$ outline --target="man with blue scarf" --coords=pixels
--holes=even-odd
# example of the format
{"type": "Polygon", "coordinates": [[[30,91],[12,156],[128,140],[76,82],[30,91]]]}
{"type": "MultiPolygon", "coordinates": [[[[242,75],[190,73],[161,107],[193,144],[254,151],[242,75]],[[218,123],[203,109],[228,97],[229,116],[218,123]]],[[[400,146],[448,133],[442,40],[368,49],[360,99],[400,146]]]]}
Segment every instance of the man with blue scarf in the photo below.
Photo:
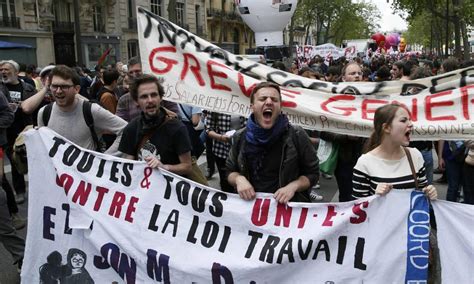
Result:
{"type": "Polygon", "coordinates": [[[250,98],[252,113],[249,118],[246,128],[240,130],[233,136],[233,144],[226,163],[229,184],[235,187],[240,197],[245,200],[251,200],[255,198],[256,192],[262,192],[273,193],[276,200],[281,203],[296,202],[310,202],[309,189],[317,183],[319,175],[319,162],[315,150],[303,128],[290,125],[286,115],[281,113],[281,95],[279,86],[269,82],[262,82],[253,89],[250,98]]]}

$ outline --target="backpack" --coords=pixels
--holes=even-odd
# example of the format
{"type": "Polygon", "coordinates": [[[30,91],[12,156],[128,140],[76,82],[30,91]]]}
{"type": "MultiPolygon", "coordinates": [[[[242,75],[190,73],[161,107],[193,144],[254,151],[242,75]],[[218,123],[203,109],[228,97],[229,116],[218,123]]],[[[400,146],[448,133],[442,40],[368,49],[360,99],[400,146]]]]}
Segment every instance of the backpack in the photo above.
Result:
{"type": "Polygon", "coordinates": [[[29,130],[33,129],[33,125],[27,125],[17,137],[15,140],[13,147],[12,158],[12,162],[15,166],[18,172],[18,173],[23,174],[23,175],[28,173],[28,169],[27,156],[26,147],[24,137],[24,133],[29,130]]]}
{"type": "MultiPolygon", "coordinates": [[[[94,119],[92,115],[92,103],[88,101],[83,101],[83,113],[86,124],[88,127],[91,133],[92,138],[96,146],[96,151],[101,152],[105,152],[105,146],[103,142],[104,141],[99,140],[99,138],[96,133],[94,127],[94,119]]],[[[51,104],[46,105],[42,115],[43,125],[47,126],[51,116],[52,108],[54,103],[49,103],[51,104]]]]}

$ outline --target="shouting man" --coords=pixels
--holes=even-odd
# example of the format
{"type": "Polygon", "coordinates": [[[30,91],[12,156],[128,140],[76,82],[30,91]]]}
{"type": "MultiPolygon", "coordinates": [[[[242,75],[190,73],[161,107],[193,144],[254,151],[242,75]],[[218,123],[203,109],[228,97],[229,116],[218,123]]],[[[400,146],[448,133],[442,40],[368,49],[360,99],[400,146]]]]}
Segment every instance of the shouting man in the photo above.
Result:
{"type": "Polygon", "coordinates": [[[240,197],[245,200],[251,200],[255,198],[256,192],[262,192],[273,193],[276,200],[281,203],[286,203],[290,201],[301,202],[310,202],[309,195],[309,189],[316,184],[319,174],[319,164],[316,152],[304,130],[300,127],[292,126],[289,122],[287,116],[281,113],[281,95],[279,85],[267,82],[262,82],[253,89],[250,98],[252,113],[245,128],[237,132],[233,138],[233,144],[226,165],[228,174],[228,182],[235,187],[240,197]]]}

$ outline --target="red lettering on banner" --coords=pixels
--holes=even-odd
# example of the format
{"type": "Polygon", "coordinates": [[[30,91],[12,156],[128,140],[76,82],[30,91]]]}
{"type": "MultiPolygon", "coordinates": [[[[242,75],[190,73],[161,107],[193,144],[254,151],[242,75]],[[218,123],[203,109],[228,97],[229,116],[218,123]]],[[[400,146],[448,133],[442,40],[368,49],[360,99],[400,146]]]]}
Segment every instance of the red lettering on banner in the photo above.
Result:
{"type": "Polygon", "coordinates": [[[136,210],[135,204],[140,200],[136,197],[131,197],[129,204],[127,208],[127,211],[124,219],[129,222],[132,223],[133,223],[133,217],[132,215],[136,210]]]}
{"type": "Polygon", "coordinates": [[[417,104],[418,102],[417,98],[413,98],[412,101],[412,109],[410,110],[407,105],[397,101],[393,101],[392,103],[398,104],[406,110],[410,115],[410,119],[414,122],[416,122],[418,119],[418,106],[417,104]]]}
{"type": "Polygon", "coordinates": [[[173,65],[179,64],[177,60],[176,60],[161,56],[155,56],[159,53],[164,52],[169,52],[176,53],[176,48],[173,46],[165,46],[167,47],[162,47],[156,48],[152,50],[149,56],[149,62],[150,68],[154,73],[159,74],[165,74],[169,72],[173,67],[173,65]],[[156,67],[155,63],[155,59],[162,62],[166,64],[166,66],[164,69],[160,69],[156,67]]]}
{"type": "Polygon", "coordinates": [[[353,112],[357,111],[357,109],[353,107],[344,107],[336,106],[332,108],[337,109],[343,111],[343,113],[342,114],[334,112],[330,110],[329,111],[328,105],[339,101],[351,101],[355,100],[355,97],[351,95],[336,95],[323,102],[321,105],[321,109],[325,111],[330,113],[337,114],[345,116],[350,116],[353,112]]]}
{"type": "Polygon", "coordinates": [[[469,109],[469,98],[468,89],[474,89],[474,85],[470,85],[468,86],[467,86],[460,88],[461,95],[461,99],[463,115],[466,120],[470,120],[469,109]]]}
{"type": "Polygon", "coordinates": [[[298,105],[294,102],[288,101],[282,101],[281,105],[283,106],[281,107],[292,108],[296,108],[297,106],[298,105]]]}
{"type": "Polygon", "coordinates": [[[109,189],[104,187],[98,186],[96,189],[96,190],[98,194],[96,201],[94,205],[94,211],[98,211],[100,208],[102,204],[103,198],[106,193],[108,193],[109,189]]]}
{"type": "Polygon", "coordinates": [[[120,217],[122,206],[124,205],[126,198],[125,194],[120,192],[115,192],[115,193],[112,200],[108,214],[118,219],[120,217]]]}
{"type": "Polygon", "coordinates": [[[77,189],[72,198],[72,202],[77,203],[79,199],[79,204],[83,206],[85,205],[91,192],[92,186],[90,183],[86,183],[85,181],[81,181],[77,189]]]}
{"type": "Polygon", "coordinates": [[[56,175],[56,184],[64,189],[65,192],[67,196],[74,181],[73,177],[67,174],[63,174],[60,176],[56,175]]]}
{"type": "Polygon", "coordinates": [[[196,57],[192,54],[188,53],[183,53],[184,59],[184,65],[180,76],[181,80],[185,80],[187,73],[189,68],[194,75],[200,86],[204,86],[206,84],[205,83],[201,75],[201,71],[199,62],[196,57]],[[190,66],[189,61],[191,58],[194,62],[196,64],[190,66]]]}
{"type": "Polygon", "coordinates": [[[433,117],[432,109],[436,107],[449,106],[450,106],[454,105],[454,101],[450,100],[435,102],[431,101],[435,98],[453,94],[451,90],[447,90],[449,91],[445,91],[435,94],[426,96],[425,100],[426,118],[426,119],[430,121],[451,120],[456,120],[456,117],[452,115],[445,116],[433,117]]]}
{"type": "Polygon", "coordinates": [[[298,228],[303,228],[305,224],[306,218],[307,218],[308,208],[302,208],[301,211],[300,217],[299,219],[298,228]]]}
{"type": "Polygon", "coordinates": [[[323,221],[322,226],[332,226],[333,224],[332,218],[337,215],[337,212],[335,210],[335,206],[329,205],[328,208],[326,216],[324,222],[323,221]]]}
{"type": "Polygon", "coordinates": [[[358,204],[354,204],[352,211],[357,217],[350,217],[350,223],[353,224],[359,224],[364,222],[367,218],[367,213],[361,208],[368,208],[369,203],[368,201],[364,201],[363,203],[358,204]]]}
{"type": "Polygon", "coordinates": [[[282,219],[283,221],[283,226],[288,228],[290,224],[291,216],[292,212],[292,208],[289,206],[288,206],[285,204],[278,203],[277,208],[275,220],[275,226],[280,226],[281,222],[282,219]]]}
{"type": "Polygon", "coordinates": [[[255,201],[252,212],[251,220],[254,225],[258,226],[262,226],[266,224],[267,223],[270,204],[270,199],[266,199],[262,200],[261,198],[257,198],[255,201]]]}
{"type": "MultiPolygon", "coordinates": [[[[132,216],[136,209],[135,205],[140,199],[131,195],[130,200],[126,205],[127,197],[124,193],[116,191],[108,208],[109,210],[108,214],[116,218],[120,218],[122,207],[127,206],[127,210],[125,215],[124,220],[133,223],[133,216],[132,216]]],[[[92,184],[88,183],[85,181],[81,180],[75,189],[72,198],[72,202],[85,207],[90,200],[89,197],[92,192],[92,184]]],[[[64,189],[67,196],[70,190],[74,183],[73,177],[67,174],[56,176],[56,184],[64,189]]],[[[97,186],[96,189],[97,194],[94,205],[93,210],[97,212],[102,208],[104,197],[109,191],[106,187],[97,186]]]]}
{"type": "Polygon", "coordinates": [[[209,60],[207,63],[207,67],[208,73],[210,79],[211,87],[212,89],[228,91],[231,91],[231,88],[222,84],[217,84],[215,81],[215,77],[219,77],[225,79],[229,78],[227,74],[223,72],[213,70],[213,65],[218,66],[229,69],[228,67],[220,63],[213,61],[209,60]]]}
{"type": "Polygon", "coordinates": [[[253,89],[253,88],[258,84],[254,83],[248,88],[245,87],[244,77],[240,72],[236,75],[238,75],[238,84],[240,89],[245,96],[250,97],[251,93],[253,89]]]}
{"type": "Polygon", "coordinates": [[[362,108],[361,106],[362,112],[362,119],[371,120],[373,120],[373,118],[368,118],[368,114],[376,113],[375,112],[375,110],[379,107],[373,108],[368,108],[368,105],[371,104],[380,104],[384,105],[388,103],[389,102],[384,100],[370,99],[366,99],[362,101],[362,108]]]}

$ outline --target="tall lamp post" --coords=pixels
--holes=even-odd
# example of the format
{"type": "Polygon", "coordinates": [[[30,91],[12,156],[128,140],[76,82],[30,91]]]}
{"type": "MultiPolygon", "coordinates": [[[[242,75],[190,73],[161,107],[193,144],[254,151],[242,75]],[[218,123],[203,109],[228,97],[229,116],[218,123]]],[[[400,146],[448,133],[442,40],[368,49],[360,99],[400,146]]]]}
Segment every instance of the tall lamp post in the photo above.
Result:
{"type": "Polygon", "coordinates": [[[83,54],[81,40],[80,20],[79,11],[79,0],[74,0],[74,10],[75,26],[75,30],[76,42],[75,40],[76,45],[77,57],[77,61],[78,65],[82,65],[84,63],[83,58],[83,54]]]}

